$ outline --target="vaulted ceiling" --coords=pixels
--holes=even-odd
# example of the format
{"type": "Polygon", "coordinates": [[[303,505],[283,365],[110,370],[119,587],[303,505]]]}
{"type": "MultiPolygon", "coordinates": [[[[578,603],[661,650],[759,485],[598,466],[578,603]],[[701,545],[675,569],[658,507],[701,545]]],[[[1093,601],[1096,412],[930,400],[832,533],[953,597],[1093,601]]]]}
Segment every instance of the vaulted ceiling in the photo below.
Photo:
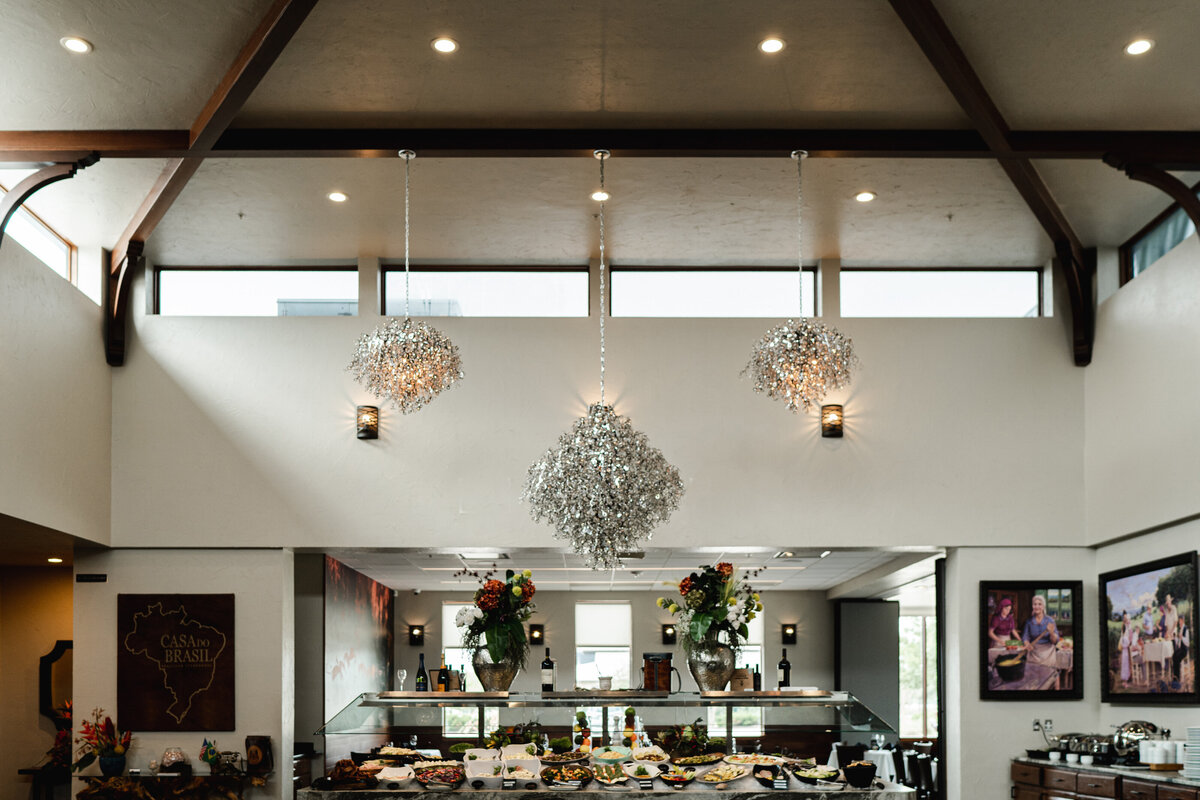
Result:
{"type": "MultiPolygon", "coordinates": [[[[99,162],[32,195],[28,206],[82,247],[124,250],[124,240],[142,241],[156,264],[252,265],[401,255],[399,147],[413,147],[413,255],[417,261],[544,265],[584,263],[596,255],[591,148],[610,147],[610,254],[617,263],[711,265],[789,264],[795,257],[793,148],[814,150],[805,171],[805,258],[840,258],[847,264],[946,265],[1046,264],[1073,237],[1083,247],[1118,245],[1171,202],[1169,196],[1102,163],[1105,155],[1172,168],[1200,168],[1200,7],[1190,0],[983,3],[968,0],[833,0],[519,2],[403,0],[199,0],[189,2],[0,0],[6,85],[0,101],[0,162],[68,161],[96,151],[99,162]],[[92,41],[93,53],[74,56],[58,45],[69,34],[92,41]],[[1156,45],[1144,56],[1127,56],[1123,45],[1142,36],[1156,45]],[[459,52],[439,54],[429,44],[438,35],[456,39],[459,52]],[[768,56],[756,44],[769,35],[785,40],[784,50],[768,56]],[[335,188],[351,198],[338,207],[324,199],[335,188]],[[864,188],[879,194],[872,204],[853,201],[864,188]],[[1047,207],[1062,215],[1056,235],[1047,207]]],[[[1200,172],[1175,172],[1190,185],[1200,172]]]]}

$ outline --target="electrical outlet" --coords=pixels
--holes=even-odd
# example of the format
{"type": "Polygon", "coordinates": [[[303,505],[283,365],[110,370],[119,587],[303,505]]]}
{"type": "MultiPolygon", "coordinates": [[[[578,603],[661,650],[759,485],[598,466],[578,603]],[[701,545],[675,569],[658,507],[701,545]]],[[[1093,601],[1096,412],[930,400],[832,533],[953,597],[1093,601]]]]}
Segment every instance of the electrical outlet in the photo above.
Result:
{"type": "Polygon", "coordinates": [[[1046,732],[1049,733],[1053,732],[1053,720],[1048,718],[1043,721],[1043,727],[1046,732]]]}
{"type": "Polygon", "coordinates": [[[1032,724],[1032,728],[1033,732],[1038,732],[1042,730],[1042,724],[1040,719],[1034,718],[1032,724]]]}

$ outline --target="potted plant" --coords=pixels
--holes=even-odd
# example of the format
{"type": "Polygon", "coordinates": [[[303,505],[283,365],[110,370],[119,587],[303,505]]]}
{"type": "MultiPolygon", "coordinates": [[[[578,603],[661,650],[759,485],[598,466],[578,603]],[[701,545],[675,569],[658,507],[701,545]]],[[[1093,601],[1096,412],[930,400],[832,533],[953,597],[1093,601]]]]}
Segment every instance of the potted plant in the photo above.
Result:
{"type": "MultiPolygon", "coordinates": [[[[701,691],[720,691],[727,685],[734,670],[736,652],[741,640],[748,636],[748,624],[763,608],[759,596],[745,578],[735,578],[733,564],[721,562],[714,566],[704,565],[699,572],[693,572],[679,583],[680,601],[659,597],[657,605],[678,617],[677,628],[681,635],[680,640],[687,656],[688,666],[701,691]]],[[[757,575],[757,569],[747,576],[757,575]]]]}
{"type": "Polygon", "coordinates": [[[455,575],[471,575],[479,580],[481,585],[474,595],[473,604],[460,610],[456,617],[456,625],[464,629],[463,644],[472,653],[472,665],[485,691],[507,691],[516,676],[527,660],[528,648],[524,624],[532,615],[535,609],[532,598],[536,590],[529,569],[522,572],[507,571],[505,581],[494,579],[491,570],[483,575],[465,570],[455,575]]]}
{"type": "Polygon", "coordinates": [[[105,715],[102,722],[103,709],[93,709],[91,720],[83,720],[81,724],[81,735],[75,739],[78,747],[76,760],[73,765],[73,771],[82,770],[98,759],[101,772],[106,776],[113,777],[124,773],[126,754],[132,740],[131,732],[118,730],[109,716],[105,715]]]}

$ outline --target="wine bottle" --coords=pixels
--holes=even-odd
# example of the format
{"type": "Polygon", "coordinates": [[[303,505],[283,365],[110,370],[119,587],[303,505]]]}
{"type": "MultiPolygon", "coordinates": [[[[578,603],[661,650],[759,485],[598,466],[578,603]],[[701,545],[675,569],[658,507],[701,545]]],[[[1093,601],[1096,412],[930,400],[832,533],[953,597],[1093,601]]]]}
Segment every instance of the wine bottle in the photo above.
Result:
{"type": "Polygon", "coordinates": [[[762,676],[758,666],[756,663],[752,675],[752,681],[753,691],[762,691],[762,676]]]}
{"type": "Polygon", "coordinates": [[[786,647],[783,651],[782,657],[777,666],[778,688],[782,688],[790,686],[790,671],[791,665],[787,658],[786,647]]]}
{"type": "Polygon", "coordinates": [[[541,664],[541,688],[542,692],[553,692],[555,689],[555,664],[550,655],[550,650],[547,646],[545,650],[545,658],[541,664]]]}
{"type": "Polygon", "coordinates": [[[421,692],[426,692],[430,690],[429,681],[429,677],[425,667],[424,658],[424,653],[419,653],[419,667],[416,676],[416,691],[421,692]]]}
{"type": "Polygon", "coordinates": [[[436,691],[441,692],[445,692],[449,690],[449,671],[445,662],[445,654],[443,651],[441,658],[441,664],[437,674],[437,678],[436,691]]]}

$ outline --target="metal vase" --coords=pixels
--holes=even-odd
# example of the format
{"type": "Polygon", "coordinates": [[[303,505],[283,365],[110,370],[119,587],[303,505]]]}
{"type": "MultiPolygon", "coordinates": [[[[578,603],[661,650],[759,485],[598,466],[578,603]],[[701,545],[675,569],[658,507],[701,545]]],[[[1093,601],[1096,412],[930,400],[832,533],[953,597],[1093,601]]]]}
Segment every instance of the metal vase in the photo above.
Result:
{"type": "Polygon", "coordinates": [[[710,636],[700,643],[692,645],[687,654],[688,668],[701,691],[720,691],[725,689],[731,678],[735,668],[735,657],[733,649],[710,636]]]}
{"type": "Polygon", "coordinates": [[[473,653],[472,662],[473,669],[483,687],[484,691],[508,691],[512,683],[520,670],[518,660],[510,655],[499,663],[493,662],[486,647],[481,647],[473,653]]]}

